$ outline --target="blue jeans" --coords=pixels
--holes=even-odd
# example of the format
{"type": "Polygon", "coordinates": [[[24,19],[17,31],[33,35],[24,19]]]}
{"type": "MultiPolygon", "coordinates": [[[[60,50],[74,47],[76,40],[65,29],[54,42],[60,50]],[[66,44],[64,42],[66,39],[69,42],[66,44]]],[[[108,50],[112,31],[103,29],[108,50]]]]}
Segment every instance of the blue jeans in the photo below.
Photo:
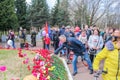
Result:
{"type": "Polygon", "coordinates": [[[45,44],[46,49],[50,50],[49,49],[49,44],[45,44]]]}
{"type": "Polygon", "coordinates": [[[63,48],[61,51],[62,55],[66,54],[65,53],[65,50],[63,48]]]}
{"type": "MultiPolygon", "coordinates": [[[[74,53],[72,63],[74,73],[77,72],[77,59],[79,55],[76,55],[74,53]]],[[[80,55],[82,57],[83,56],[87,62],[90,70],[91,68],[92,70],[92,64],[90,59],[88,53],[83,54],[85,55],[80,55]]]]}
{"type": "Polygon", "coordinates": [[[88,65],[88,67],[91,71],[93,69],[92,66],[92,65],[88,52],[87,54],[87,50],[84,54],[84,56],[83,56],[86,61],[88,65]]]}
{"type": "Polygon", "coordinates": [[[67,55],[66,56],[69,61],[70,53],[70,49],[67,48],[66,51],[67,55]]]}
{"type": "Polygon", "coordinates": [[[15,48],[17,48],[15,46],[15,42],[16,41],[12,40],[13,42],[12,47],[15,48]]]}
{"type": "Polygon", "coordinates": [[[73,57],[72,64],[74,73],[77,72],[77,60],[78,56],[77,55],[73,55],[73,57]]]}

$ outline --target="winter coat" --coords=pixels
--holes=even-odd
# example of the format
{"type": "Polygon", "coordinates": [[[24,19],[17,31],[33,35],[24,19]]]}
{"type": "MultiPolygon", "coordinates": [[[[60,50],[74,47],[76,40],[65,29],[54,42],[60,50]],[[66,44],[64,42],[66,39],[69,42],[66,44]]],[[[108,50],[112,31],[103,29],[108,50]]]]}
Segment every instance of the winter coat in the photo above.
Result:
{"type": "Polygon", "coordinates": [[[60,35],[63,35],[65,31],[65,28],[61,28],[60,31],[60,35]]]}
{"type": "Polygon", "coordinates": [[[53,34],[53,41],[58,43],[59,41],[59,34],[60,36],[59,31],[55,31],[53,34]]]}
{"type": "Polygon", "coordinates": [[[67,38],[66,42],[65,42],[55,51],[55,55],[57,53],[65,47],[66,47],[73,51],[75,55],[82,55],[83,51],[84,53],[85,51],[86,50],[84,44],[83,46],[82,42],[77,39],[73,37],[68,37],[70,38],[67,38]]]}
{"type": "Polygon", "coordinates": [[[115,43],[113,43],[114,45],[114,50],[111,51],[109,50],[105,47],[101,52],[97,54],[93,64],[93,69],[95,70],[99,70],[99,64],[101,60],[105,59],[104,65],[104,69],[103,70],[107,72],[106,74],[102,74],[103,79],[106,80],[120,80],[120,50],[118,50],[118,48],[115,43]]]}
{"type": "Polygon", "coordinates": [[[25,43],[24,38],[25,40],[25,35],[23,31],[19,31],[19,42],[21,43],[25,43]]]}
{"type": "Polygon", "coordinates": [[[45,37],[44,40],[45,40],[45,44],[50,44],[50,38],[49,37],[45,37]]]}
{"type": "Polygon", "coordinates": [[[15,35],[11,33],[9,33],[8,38],[8,40],[10,40],[14,41],[15,37],[15,35]]]}
{"type": "Polygon", "coordinates": [[[70,32],[66,32],[63,34],[67,37],[70,37],[71,33],[70,32]]]}
{"type": "Polygon", "coordinates": [[[88,43],[87,42],[87,36],[84,36],[84,38],[81,34],[79,37],[79,40],[84,44],[88,43]]]}
{"type": "Polygon", "coordinates": [[[87,36],[87,38],[88,40],[91,34],[92,36],[92,32],[89,28],[86,32],[87,36]]]}
{"type": "Polygon", "coordinates": [[[89,48],[92,49],[94,47],[99,47],[101,49],[97,50],[96,54],[97,53],[100,51],[101,51],[102,47],[103,49],[103,44],[104,44],[102,36],[91,35],[89,38],[88,43],[89,48]]]}

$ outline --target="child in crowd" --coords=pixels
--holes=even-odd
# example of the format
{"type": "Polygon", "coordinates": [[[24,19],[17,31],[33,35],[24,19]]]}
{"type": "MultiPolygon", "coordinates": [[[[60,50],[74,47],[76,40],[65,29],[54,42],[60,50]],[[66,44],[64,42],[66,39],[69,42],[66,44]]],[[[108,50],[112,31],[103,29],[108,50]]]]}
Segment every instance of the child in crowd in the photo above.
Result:
{"type": "Polygon", "coordinates": [[[90,71],[90,74],[93,74],[93,70],[91,61],[87,50],[88,49],[88,45],[87,36],[86,30],[82,30],[80,36],[79,35],[79,40],[85,45],[86,51],[85,51],[83,56],[82,57],[83,59],[87,61],[88,67],[90,71]]]}
{"type": "Polygon", "coordinates": [[[47,33],[44,39],[45,43],[45,48],[49,50],[50,40],[49,35],[47,33]]]}

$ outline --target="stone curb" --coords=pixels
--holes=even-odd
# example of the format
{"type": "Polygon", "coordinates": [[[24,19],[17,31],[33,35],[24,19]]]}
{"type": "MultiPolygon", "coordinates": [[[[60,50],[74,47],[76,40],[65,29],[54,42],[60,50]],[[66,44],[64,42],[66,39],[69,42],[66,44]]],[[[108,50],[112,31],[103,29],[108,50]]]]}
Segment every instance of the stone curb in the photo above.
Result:
{"type": "Polygon", "coordinates": [[[60,58],[62,61],[65,67],[68,74],[68,78],[69,80],[73,80],[73,78],[71,74],[67,64],[65,60],[66,59],[60,58]]]}

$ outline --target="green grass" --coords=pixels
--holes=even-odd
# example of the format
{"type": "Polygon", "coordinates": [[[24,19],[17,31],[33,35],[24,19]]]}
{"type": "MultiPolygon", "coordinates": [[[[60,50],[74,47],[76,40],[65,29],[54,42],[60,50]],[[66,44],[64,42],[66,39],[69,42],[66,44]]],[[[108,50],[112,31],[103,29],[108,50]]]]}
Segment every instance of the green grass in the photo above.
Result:
{"type": "Polygon", "coordinates": [[[50,80],[68,80],[67,72],[66,71],[62,61],[58,58],[55,56],[52,57],[54,60],[53,66],[55,66],[55,68],[52,72],[52,74],[55,74],[53,75],[52,76],[50,80]]]}
{"type": "MultiPolygon", "coordinates": [[[[6,74],[7,80],[11,80],[13,78],[21,78],[19,79],[23,80],[23,78],[27,75],[31,74],[31,71],[28,71],[27,66],[28,65],[24,65],[23,62],[23,60],[26,58],[19,58],[17,53],[19,52],[16,50],[0,50],[0,65],[3,65],[7,67],[7,71],[5,72],[6,74]]],[[[28,64],[32,65],[33,63],[32,62],[32,58],[33,58],[35,54],[31,54],[31,52],[25,51],[22,52],[25,53],[26,53],[30,59],[30,63],[28,64]]],[[[3,80],[4,78],[3,72],[0,72],[0,80],[3,80]]]]}

